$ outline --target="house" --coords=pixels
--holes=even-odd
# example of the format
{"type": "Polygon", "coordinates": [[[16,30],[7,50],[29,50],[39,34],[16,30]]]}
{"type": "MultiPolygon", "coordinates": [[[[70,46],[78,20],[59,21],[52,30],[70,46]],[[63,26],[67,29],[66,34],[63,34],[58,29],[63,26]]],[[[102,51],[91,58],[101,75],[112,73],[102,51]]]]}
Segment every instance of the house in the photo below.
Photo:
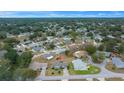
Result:
{"type": "Polygon", "coordinates": [[[120,38],[124,40],[124,35],[119,36],[122,37],[120,38]]]}
{"type": "Polygon", "coordinates": [[[73,53],[73,56],[77,58],[86,57],[88,56],[86,55],[88,55],[86,51],[75,51],[77,52],[73,53]]]}
{"type": "Polygon", "coordinates": [[[55,53],[54,52],[50,52],[50,53],[43,54],[43,58],[49,60],[50,60],[54,57],[55,53]]]}
{"type": "Polygon", "coordinates": [[[116,38],[114,36],[110,35],[109,35],[107,37],[112,39],[116,38]]]}
{"type": "Polygon", "coordinates": [[[16,36],[12,34],[7,33],[7,35],[6,33],[7,38],[15,38],[16,36]]]}
{"type": "Polygon", "coordinates": [[[67,47],[67,49],[71,50],[72,52],[76,52],[77,51],[81,48],[81,44],[77,44],[73,43],[74,44],[69,44],[67,47]]]}
{"type": "Polygon", "coordinates": [[[34,51],[40,52],[41,48],[42,47],[36,46],[35,46],[31,49],[34,51]]]}
{"type": "Polygon", "coordinates": [[[96,35],[95,38],[96,41],[102,41],[103,39],[100,35],[96,35]]]}
{"type": "Polygon", "coordinates": [[[15,49],[18,51],[25,51],[26,46],[22,44],[18,44],[15,49]]]}
{"type": "Polygon", "coordinates": [[[80,59],[76,59],[72,61],[74,68],[74,70],[87,70],[88,68],[87,63],[84,62],[80,59]]]}
{"type": "Polygon", "coordinates": [[[24,45],[28,45],[32,43],[32,41],[28,40],[23,43],[24,45]]]}
{"type": "Polygon", "coordinates": [[[116,57],[112,57],[112,64],[116,66],[118,68],[124,68],[124,63],[120,58],[116,57]]]}
{"type": "Polygon", "coordinates": [[[64,37],[63,39],[64,43],[68,44],[69,43],[71,42],[71,38],[69,37],[64,37]]]}
{"type": "Polygon", "coordinates": [[[45,50],[45,49],[39,46],[34,46],[33,48],[32,46],[32,51],[35,52],[44,52],[45,50]]]}
{"type": "Polygon", "coordinates": [[[57,61],[59,62],[54,62],[56,63],[52,64],[51,68],[58,69],[63,69],[67,67],[67,64],[61,61],[57,61]]]}
{"type": "Polygon", "coordinates": [[[52,51],[56,53],[56,54],[60,54],[65,52],[66,50],[66,48],[57,48],[52,51]]]}

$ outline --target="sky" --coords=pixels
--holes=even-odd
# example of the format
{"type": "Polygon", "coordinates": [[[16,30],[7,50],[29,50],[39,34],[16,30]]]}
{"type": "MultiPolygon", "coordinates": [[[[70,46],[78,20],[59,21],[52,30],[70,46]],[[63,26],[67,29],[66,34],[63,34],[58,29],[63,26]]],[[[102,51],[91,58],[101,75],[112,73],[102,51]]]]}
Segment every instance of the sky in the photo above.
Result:
{"type": "Polygon", "coordinates": [[[66,18],[73,17],[81,17],[85,18],[90,17],[111,17],[109,18],[114,17],[124,17],[124,11],[0,11],[0,18],[53,18],[56,17],[54,18],[68,17],[66,18]]]}

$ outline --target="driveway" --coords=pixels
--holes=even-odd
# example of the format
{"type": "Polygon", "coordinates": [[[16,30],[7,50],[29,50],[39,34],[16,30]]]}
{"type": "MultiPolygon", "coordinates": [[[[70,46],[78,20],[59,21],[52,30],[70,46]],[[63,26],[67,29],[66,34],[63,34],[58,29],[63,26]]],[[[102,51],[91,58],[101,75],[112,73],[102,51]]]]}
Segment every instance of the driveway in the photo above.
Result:
{"type": "Polygon", "coordinates": [[[66,76],[64,77],[69,76],[69,74],[67,68],[64,68],[63,71],[63,76],[66,76]]]}
{"type": "Polygon", "coordinates": [[[45,77],[46,67],[47,69],[47,63],[42,63],[42,69],[40,75],[35,79],[38,80],[43,77],[45,77]]]}

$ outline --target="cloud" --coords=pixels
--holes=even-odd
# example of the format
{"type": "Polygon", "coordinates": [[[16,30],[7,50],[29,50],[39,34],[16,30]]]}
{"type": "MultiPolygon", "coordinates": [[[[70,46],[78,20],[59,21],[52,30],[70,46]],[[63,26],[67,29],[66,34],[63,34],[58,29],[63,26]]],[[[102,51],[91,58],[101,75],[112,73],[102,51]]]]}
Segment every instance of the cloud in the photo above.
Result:
{"type": "Polygon", "coordinates": [[[14,15],[14,12],[9,12],[5,11],[7,12],[1,11],[0,14],[0,16],[9,16],[14,15]]]}
{"type": "Polygon", "coordinates": [[[41,18],[46,17],[124,17],[124,11],[118,12],[120,11],[1,11],[0,13],[0,17],[5,18],[10,17],[8,18],[12,18],[17,17],[15,18],[24,17],[43,17],[41,18]]]}

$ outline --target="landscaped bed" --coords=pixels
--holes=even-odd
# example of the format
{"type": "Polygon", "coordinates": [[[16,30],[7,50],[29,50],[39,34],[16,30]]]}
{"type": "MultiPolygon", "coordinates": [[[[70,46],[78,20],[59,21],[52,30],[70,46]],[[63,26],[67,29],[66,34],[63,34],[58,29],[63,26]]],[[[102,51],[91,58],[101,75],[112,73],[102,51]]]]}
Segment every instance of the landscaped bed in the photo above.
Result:
{"type": "Polygon", "coordinates": [[[124,81],[124,79],[123,79],[119,77],[114,77],[112,78],[105,78],[106,81],[124,81]]]}
{"type": "Polygon", "coordinates": [[[69,79],[69,81],[87,81],[87,79],[69,79]]]}
{"type": "Polygon", "coordinates": [[[88,66],[88,70],[74,70],[73,65],[74,64],[70,63],[68,69],[70,74],[73,75],[80,75],[85,74],[83,75],[88,74],[96,74],[100,72],[100,68],[96,67],[97,66],[90,65],[88,66]]]}
{"type": "Polygon", "coordinates": [[[63,74],[63,69],[56,69],[48,68],[46,71],[46,76],[62,76],[63,74]]]}

